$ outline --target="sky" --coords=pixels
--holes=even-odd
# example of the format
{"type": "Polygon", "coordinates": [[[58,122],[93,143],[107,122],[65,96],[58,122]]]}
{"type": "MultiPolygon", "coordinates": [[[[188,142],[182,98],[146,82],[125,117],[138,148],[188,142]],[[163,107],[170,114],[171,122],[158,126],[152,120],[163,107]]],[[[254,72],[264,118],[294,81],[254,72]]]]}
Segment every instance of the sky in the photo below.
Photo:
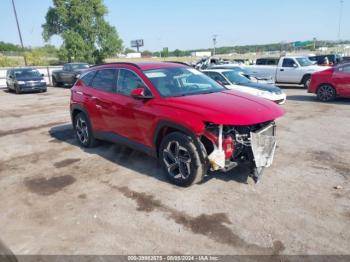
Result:
{"type": "MultiPolygon", "coordinates": [[[[148,50],[155,51],[167,47],[171,50],[178,49],[185,50],[212,47],[212,35],[217,35],[217,46],[227,46],[310,40],[315,37],[321,40],[338,40],[338,34],[340,11],[340,0],[130,0],[103,0],[109,12],[106,18],[111,25],[115,26],[126,47],[130,47],[130,41],[134,39],[144,39],[146,45],[140,50],[148,50]]],[[[18,15],[25,46],[41,46],[45,43],[41,36],[42,30],[41,26],[45,21],[45,16],[48,9],[52,4],[52,0],[15,0],[18,15]]],[[[12,8],[11,0],[0,0],[0,41],[10,42],[20,44],[15,19],[12,8]]],[[[350,0],[344,0],[341,28],[341,39],[350,41],[350,0]]],[[[61,42],[60,37],[53,37],[49,43],[59,46],[61,42]]]]}

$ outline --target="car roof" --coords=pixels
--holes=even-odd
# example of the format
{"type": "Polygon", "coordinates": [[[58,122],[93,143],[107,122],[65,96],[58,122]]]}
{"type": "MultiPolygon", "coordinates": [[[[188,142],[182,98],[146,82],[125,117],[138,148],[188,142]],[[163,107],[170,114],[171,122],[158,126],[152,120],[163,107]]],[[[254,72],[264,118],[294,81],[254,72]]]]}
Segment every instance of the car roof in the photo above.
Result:
{"type": "Polygon", "coordinates": [[[118,62],[114,63],[103,64],[97,65],[92,67],[96,68],[110,66],[115,66],[116,68],[121,67],[124,65],[134,66],[135,67],[143,71],[150,70],[165,68],[175,68],[186,67],[190,67],[190,66],[184,63],[178,62],[138,62],[134,63],[126,62],[118,62]]]}
{"type": "Polygon", "coordinates": [[[229,69],[218,69],[212,68],[214,69],[210,69],[202,70],[202,72],[217,72],[219,73],[231,71],[236,71],[228,68],[229,69]]]}

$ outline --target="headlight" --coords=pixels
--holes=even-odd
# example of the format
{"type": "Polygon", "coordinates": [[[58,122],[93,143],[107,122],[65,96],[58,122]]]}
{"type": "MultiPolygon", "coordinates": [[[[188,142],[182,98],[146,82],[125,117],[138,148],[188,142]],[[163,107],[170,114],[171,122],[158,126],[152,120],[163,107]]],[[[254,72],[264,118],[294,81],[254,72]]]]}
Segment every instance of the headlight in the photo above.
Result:
{"type": "Polygon", "coordinates": [[[18,81],[16,82],[20,85],[23,85],[27,83],[24,81],[18,81]]]}
{"type": "Polygon", "coordinates": [[[264,96],[262,97],[267,96],[271,96],[269,95],[273,94],[267,91],[259,91],[258,94],[260,96],[264,96]]]}
{"type": "Polygon", "coordinates": [[[40,80],[41,83],[45,83],[47,82],[43,79],[44,80],[40,80]]]}

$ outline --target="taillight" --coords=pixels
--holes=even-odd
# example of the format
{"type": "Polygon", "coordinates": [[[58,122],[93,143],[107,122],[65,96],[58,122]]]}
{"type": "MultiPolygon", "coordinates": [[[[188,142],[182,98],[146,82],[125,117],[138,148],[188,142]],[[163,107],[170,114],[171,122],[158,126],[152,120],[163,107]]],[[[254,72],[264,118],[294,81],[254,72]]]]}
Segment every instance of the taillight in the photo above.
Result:
{"type": "Polygon", "coordinates": [[[225,159],[229,159],[233,156],[234,148],[233,140],[231,136],[227,136],[229,137],[224,138],[223,143],[223,148],[225,155],[225,159]]]}

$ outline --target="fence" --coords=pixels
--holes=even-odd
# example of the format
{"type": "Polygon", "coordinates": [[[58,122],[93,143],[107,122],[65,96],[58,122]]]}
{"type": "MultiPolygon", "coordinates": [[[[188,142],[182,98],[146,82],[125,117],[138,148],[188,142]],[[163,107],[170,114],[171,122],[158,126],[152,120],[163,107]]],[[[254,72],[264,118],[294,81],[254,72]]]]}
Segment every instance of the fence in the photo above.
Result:
{"type": "MultiPolygon", "coordinates": [[[[52,79],[51,74],[52,76],[52,71],[57,70],[61,70],[62,68],[62,66],[34,66],[30,68],[34,68],[36,69],[42,74],[44,74],[44,79],[48,85],[52,85],[52,79]]],[[[6,73],[8,69],[13,69],[10,67],[6,68],[0,68],[0,88],[2,88],[6,87],[6,73]]]]}

